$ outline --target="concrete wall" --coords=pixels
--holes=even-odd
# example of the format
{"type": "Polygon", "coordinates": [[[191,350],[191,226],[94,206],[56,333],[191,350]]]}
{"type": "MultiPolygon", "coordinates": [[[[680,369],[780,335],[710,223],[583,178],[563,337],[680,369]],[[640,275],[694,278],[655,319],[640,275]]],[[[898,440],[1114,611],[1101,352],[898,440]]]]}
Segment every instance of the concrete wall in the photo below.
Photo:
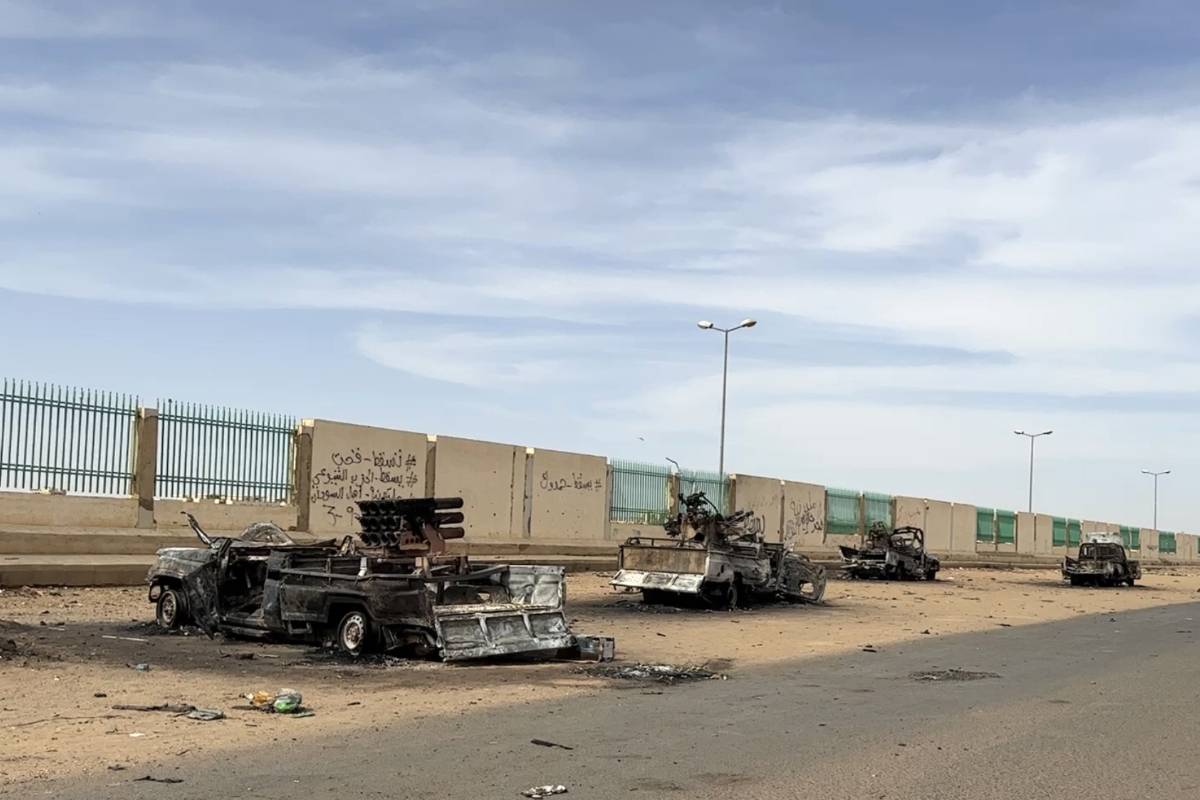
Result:
{"type": "Polygon", "coordinates": [[[956,503],[952,505],[951,539],[950,552],[956,554],[970,554],[976,552],[976,506],[956,503]]]}
{"type": "Polygon", "coordinates": [[[894,499],[894,523],[896,527],[907,526],[915,526],[924,529],[927,551],[935,555],[950,553],[951,548],[952,528],[952,504],[947,502],[897,495],[894,499]]]}
{"type": "Polygon", "coordinates": [[[87,527],[104,528],[123,528],[132,527],[136,524],[138,503],[135,497],[118,498],[44,494],[23,492],[0,492],[0,524],[16,526],[47,526],[77,528],[87,527]]]}
{"type": "Polygon", "coordinates": [[[440,497],[463,497],[466,538],[469,542],[480,539],[517,539],[524,538],[526,451],[523,447],[442,436],[436,439],[433,493],[440,497]]]}
{"type": "Polygon", "coordinates": [[[736,475],[734,483],[734,509],[739,510],[751,510],[761,526],[767,541],[772,542],[782,541],[783,516],[783,484],[779,479],[745,475],[736,475]]]}
{"type": "Polygon", "coordinates": [[[1017,513],[1016,532],[1016,552],[1023,555],[1036,555],[1036,515],[1028,512],[1019,512],[1017,513]]]}
{"type": "Polygon", "coordinates": [[[608,539],[607,461],[604,457],[549,450],[537,449],[531,457],[530,504],[529,530],[533,539],[568,541],[592,540],[603,541],[608,539]]]}
{"type": "Polygon", "coordinates": [[[896,496],[893,501],[894,523],[895,527],[912,526],[926,529],[926,513],[927,507],[925,499],[902,496],[896,496]]]}
{"type": "Polygon", "coordinates": [[[790,541],[794,549],[806,552],[818,552],[836,549],[833,544],[827,544],[825,540],[825,490],[823,486],[803,482],[783,481],[783,536],[786,541],[790,541]]]}
{"type": "Polygon", "coordinates": [[[296,530],[298,510],[295,506],[263,503],[240,503],[226,504],[209,501],[191,502],[180,500],[156,499],[154,507],[155,522],[158,529],[181,530],[189,528],[182,512],[191,512],[206,531],[240,532],[254,522],[272,522],[285,530],[296,530]]]}
{"type": "Polygon", "coordinates": [[[342,535],[358,532],[356,501],[367,499],[389,499],[426,496],[428,437],[424,434],[321,420],[315,420],[312,429],[309,524],[311,532],[323,535],[342,535]]]}
{"type": "Polygon", "coordinates": [[[1158,559],[1158,553],[1157,532],[1151,529],[1139,528],[1140,546],[1140,556],[1141,560],[1149,562],[1158,559]]]}

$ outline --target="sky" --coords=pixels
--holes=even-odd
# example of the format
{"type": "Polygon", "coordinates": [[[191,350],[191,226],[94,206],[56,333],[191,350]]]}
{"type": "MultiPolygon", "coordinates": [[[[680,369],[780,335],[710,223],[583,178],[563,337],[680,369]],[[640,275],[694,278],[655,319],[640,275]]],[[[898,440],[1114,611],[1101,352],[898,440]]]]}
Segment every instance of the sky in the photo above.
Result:
{"type": "Polygon", "coordinates": [[[728,327],[749,316],[760,324],[731,334],[726,470],[1022,510],[1027,504],[1029,444],[1012,430],[1055,430],[1037,443],[1036,510],[1149,527],[1153,485],[1140,469],[1173,469],[1160,483],[1160,528],[1200,530],[1190,491],[1200,470],[1200,8],[1189,2],[562,2],[237,2],[0,0],[0,376],[340,420],[715,470],[718,461],[722,335],[695,327],[702,318],[728,327]]]}

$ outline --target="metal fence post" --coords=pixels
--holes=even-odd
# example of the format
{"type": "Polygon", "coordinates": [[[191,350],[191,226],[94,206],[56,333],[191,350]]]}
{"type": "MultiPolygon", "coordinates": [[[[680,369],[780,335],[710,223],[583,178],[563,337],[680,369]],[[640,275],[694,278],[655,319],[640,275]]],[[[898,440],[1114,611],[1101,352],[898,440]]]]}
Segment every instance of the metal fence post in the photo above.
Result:
{"type": "Polygon", "coordinates": [[[132,431],[133,441],[131,449],[133,454],[132,476],[130,493],[137,498],[137,518],[135,524],[137,528],[155,528],[154,503],[158,446],[159,419],[157,409],[139,407],[132,431]]]}

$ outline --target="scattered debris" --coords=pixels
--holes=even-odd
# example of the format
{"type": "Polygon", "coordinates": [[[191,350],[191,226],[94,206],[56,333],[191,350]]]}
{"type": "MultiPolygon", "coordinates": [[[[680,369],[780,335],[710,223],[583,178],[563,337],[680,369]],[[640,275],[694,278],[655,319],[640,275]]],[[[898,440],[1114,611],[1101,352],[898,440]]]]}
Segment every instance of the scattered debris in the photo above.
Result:
{"type": "Polygon", "coordinates": [[[107,693],[103,692],[95,692],[93,695],[94,698],[107,698],[107,693]]]}
{"type": "Polygon", "coordinates": [[[579,658],[583,660],[603,662],[612,661],[615,657],[615,638],[606,636],[579,635],[575,637],[579,658]]]}
{"type": "Polygon", "coordinates": [[[535,786],[520,793],[525,797],[535,799],[568,793],[568,789],[563,785],[544,785],[542,786],[535,786]]]}
{"type": "Polygon", "coordinates": [[[123,771],[127,769],[126,766],[119,764],[111,764],[113,765],[108,765],[107,769],[111,771],[123,771]]]}
{"type": "Polygon", "coordinates": [[[574,747],[565,745],[541,739],[530,739],[530,743],[536,745],[549,748],[556,748],[571,751],[575,749],[574,747]]]}
{"type": "Polygon", "coordinates": [[[146,672],[151,671],[152,668],[150,664],[146,663],[127,663],[126,666],[136,671],[142,672],[146,672]]]}
{"type": "Polygon", "coordinates": [[[584,673],[595,676],[628,680],[652,681],[670,685],[679,682],[715,679],[726,680],[728,676],[699,666],[685,665],[680,666],[644,664],[626,665],[600,665],[583,669],[584,673]]]}
{"type": "Polygon", "coordinates": [[[177,715],[186,715],[197,709],[194,705],[186,704],[164,704],[147,705],[133,704],[119,704],[112,706],[113,710],[147,712],[165,712],[177,715]]]}
{"type": "Polygon", "coordinates": [[[861,649],[862,652],[871,653],[878,653],[879,651],[875,646],[871,644],[866,644],[861,649]]]}
{"type": "Polygon", "coordinates": [[[993,678],[1000,678],[1000,674],[983,671],[973,671],[952,668],[947,669],[920,671],[911,673],[909,677],[914,680],[934,682],[938,681],[957,682],[972,681],[993,678]]]}
{"type": "Polygon", "coordinates": [[[215,721],[225,719],[225,715],[223,711],[216,709],[195,708],[185,716],[189,719],[200,721],[215,721]]]}
{"type": "Polygon", "coordinates": [[[261,690],[243,695],[251,705],[234,707],[242,709],[284,714],[300,717],[314,716],[313,712],[302,705],[303,701],[301,693],[293,689],[284,688],[274,694],[261,690]]]}
{"type": "Polygon", "coordinates": [[[175,784],[184,783],[183,779],[170,777],[158,777],[147,775],[133,780],[133,782],[150,782],[166,784],[175,784]]]}
{"type": "Polygon", "coordinates": [[[149,643],[148,639],[133,637],[119,636],[103,634],[102,633],[101,638],[109,640],[114,640],[127,641],[139,643],[149,643]]]}

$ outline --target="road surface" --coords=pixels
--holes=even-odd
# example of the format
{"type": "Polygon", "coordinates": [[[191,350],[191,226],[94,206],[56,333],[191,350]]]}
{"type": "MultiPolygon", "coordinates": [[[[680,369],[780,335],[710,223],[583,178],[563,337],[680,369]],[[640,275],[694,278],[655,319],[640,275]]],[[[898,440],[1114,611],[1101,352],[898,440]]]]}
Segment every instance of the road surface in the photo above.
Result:
{"type": "Polygon", "coordinates": [[[615,682],[613,689],[565,701],[534,703],[423,722],[386,725],[335,738],[268,741],[236,757],[209,758],[202,752],[188,752],[167,769],[137,767],[97,778],[20,786],[23,797],[87,798],[514,798],[534,784],[561,783],[569,788],[568,800],[623,797],[764,800],[780,798],[924,798],[976,800],[1086,797],[1180,799],[1200,796],[1195,737],[1200,695],[1196,666],[1200,650],[1200,604],[1188,603],[1117,614],[921,640],[830,657],[765,666],[690,685],[662,686],[615,682]],[[911,673],[949,668],[998,674],[973,681],[917,681],[911,673]],[[173,785],[132,781],[143,772],[183,780],[173,785]],[[532,745],[533,737],[560,743],[573,750],[532,745]]]}

